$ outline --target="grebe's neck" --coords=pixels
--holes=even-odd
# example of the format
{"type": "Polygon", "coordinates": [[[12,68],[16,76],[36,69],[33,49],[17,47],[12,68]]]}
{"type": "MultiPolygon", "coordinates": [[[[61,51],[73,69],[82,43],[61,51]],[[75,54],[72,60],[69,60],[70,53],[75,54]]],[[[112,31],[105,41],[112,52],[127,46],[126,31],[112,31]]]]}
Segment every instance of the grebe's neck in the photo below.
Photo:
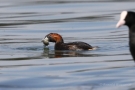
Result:
{"type": "Polygon", "coordinates": [[[64,43],[64,41],[62,37],[61,38],[57,38],[55,43],[58,44],[56,43],[60,44],[58,43],[64,43]]]}

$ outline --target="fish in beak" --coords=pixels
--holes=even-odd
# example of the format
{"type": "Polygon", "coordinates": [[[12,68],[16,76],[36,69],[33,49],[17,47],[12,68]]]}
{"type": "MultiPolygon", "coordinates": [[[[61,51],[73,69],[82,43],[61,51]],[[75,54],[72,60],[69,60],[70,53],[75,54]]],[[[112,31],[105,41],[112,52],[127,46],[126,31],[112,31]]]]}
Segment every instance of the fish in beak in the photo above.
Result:
{"type": "Polygon", "coordinates": [[[42,39],[41,43],[42,41],[44,45],[47,46],[49,45],[49,41],[48,37],[44,37],[46,38],[42,39]]]}

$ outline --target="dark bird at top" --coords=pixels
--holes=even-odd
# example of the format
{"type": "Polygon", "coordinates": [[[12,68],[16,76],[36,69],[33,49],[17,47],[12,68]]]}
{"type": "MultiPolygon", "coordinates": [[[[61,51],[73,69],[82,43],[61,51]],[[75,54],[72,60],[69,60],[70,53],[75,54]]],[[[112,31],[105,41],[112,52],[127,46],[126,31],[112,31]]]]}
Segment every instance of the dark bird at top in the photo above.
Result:
{"type": "Polygon", "coordinates": [[[94,47],[93,47],[90,45],[84,42],[74,42],[64,43],[64,41],[61,35],[57,33],[50,33],[49,35],[48,33],[42,41],[44,44],[45,45],[49,45],[49,42],[54,42],[55,44],[55,48],[54,46],[55,50],[92,50],[96,48],[94,47]]]}
{"type": "Polygon", "coordinates": [[[116,26],[117,28],[123,25],[124,25],[128,26],[129,30],[129,46],[131,54],[135,62],[135,12],[129,11],[123,11],[122,13],[121,11],[120,19],[117,24],[116,26]]]}

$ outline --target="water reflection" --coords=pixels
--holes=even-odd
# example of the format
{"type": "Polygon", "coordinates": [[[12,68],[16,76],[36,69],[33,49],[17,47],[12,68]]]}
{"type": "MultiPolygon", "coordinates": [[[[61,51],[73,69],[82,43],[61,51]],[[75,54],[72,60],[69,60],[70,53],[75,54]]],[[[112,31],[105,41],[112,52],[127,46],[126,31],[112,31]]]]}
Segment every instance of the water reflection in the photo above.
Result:
{"type": "MultiPolygon", "coordinates": [[[[128,41],[128,32],[127,28],[114,29],[117,22],[119,14],[122,10],[135,10],[135,2],[129,2],[134,0],[125,1],[127,0],[120,1],[122,0],[80,0],[29,0],[1,0],[0,7],[0,46],[0,89],[3,90],[5,89],[16,90],[22,89],[27,90],[31,89],[34,90],[53,90],[80,90],[77,86],[82,86],[86,85],[94,87],[88,89],[101,90],[108,90],[116,88],[120,90],[119,87],[114,86],[103,89],[107,86],[102,85],[115,83],[123,85],[124,84],[133,84],[135,81],[134,77],[135,73],[135,69],[133,61],[131,56],[129,52],[128,41]],[[83,41],[89,43],[93,46],[99,46],[100,48],[96,50],[92,51],[56,51],[51,48],[44,48],[41,40],[46,34],[52,32],[61,33],[64,37],[65,42],[79,41],[83,41]]],[[[126,88],[130,90],[131,87],[125,86],[126,88]]]]}
{"type": "Polygon", "coordinates": [[[89,52],[92,52],[92,50],[90,51],[70,51],[66,50],[68,51],[64,50],[66,51],[51,50],[50,49],[45,47],[44,49],[43,56],[50,58],[56,58],[69,57],[93,57],[104,56],[106,55],[98,54],[93,54],[89,52]]]}

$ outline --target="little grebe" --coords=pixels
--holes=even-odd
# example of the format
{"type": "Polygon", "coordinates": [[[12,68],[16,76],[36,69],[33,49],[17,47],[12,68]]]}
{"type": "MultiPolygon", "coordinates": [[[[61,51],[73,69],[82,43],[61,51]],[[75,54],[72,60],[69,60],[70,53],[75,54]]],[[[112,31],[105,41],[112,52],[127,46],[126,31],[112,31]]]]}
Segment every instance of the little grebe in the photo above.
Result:
{"type": "Polygon", "coordinates": [[[45,44],[43,45],[49,45],[49,42],[55,42],[55,50],[91,50],[95,49],[95,48],[88,44],[84,42],[74,42],[64,43],[64,41],[61,35],[60,35],[56,33],[51,33],[47,35],[46,35],[44,39],[41,41],[45,44]]]}

